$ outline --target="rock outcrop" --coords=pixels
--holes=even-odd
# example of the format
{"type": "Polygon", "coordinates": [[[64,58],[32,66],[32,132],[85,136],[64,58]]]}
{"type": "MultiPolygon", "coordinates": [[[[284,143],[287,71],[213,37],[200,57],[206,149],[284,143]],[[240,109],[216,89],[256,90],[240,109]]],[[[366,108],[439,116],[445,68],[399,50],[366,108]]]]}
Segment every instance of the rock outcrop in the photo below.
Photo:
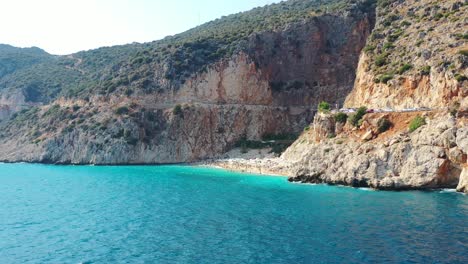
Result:
{"type": "Polygon", "coordinates": [[[407,113],[373,114],[366,115],[362,126],[358,129],[354,129],[348,123],[342,132],[337,134],[336,138],[323,139],[317,142],[316,131],[328,130],[329,134],[337,132],[329,124],[334,121],[333,115],[324,115],[318,116],[313,124],[314,128],[304,133],[281,157],[292,164],[291,172],[293,176],[290,181],[317,183],[339,184],[357,187],[369,187],[379,189],[398,190],[444,188],[454,188],[460,183],[459,190],[463,191],[466,187],[466,174],[467,151],[464,144],[467,138],[466,125],[466,119],[458,120],[444,112],[428,112],[426,113],[407,113]],[[408,121],[418,115],[424,115],[427,121],[426,125],[411,133],[407,129],[408,121]],[[380,133],[375,125],[380,118],[386,118],[394,124],[393,128],[386,132],[380,133]],[[374,136],[364,138],[368,133],[374,136]]]}

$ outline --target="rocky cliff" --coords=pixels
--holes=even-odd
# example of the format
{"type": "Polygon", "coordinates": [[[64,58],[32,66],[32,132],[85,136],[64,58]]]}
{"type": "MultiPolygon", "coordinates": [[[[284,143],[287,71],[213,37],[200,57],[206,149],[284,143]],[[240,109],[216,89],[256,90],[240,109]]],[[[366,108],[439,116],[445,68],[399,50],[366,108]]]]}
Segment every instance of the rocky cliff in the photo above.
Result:
{"type": "Polygon", "coordinates": [[[357,127],[343,120],[339,114],[321,113],[315,116],[314,121],[281,157],[252,158],[248,155],[244,158],[240,155],[234,159],[217,160],[208,164],[236,171],[289,176],[289,181],[304,183],[321,183],[343,185],[357,187],[368,187],[381,190],[419,190],[449,188],[468,193],[467,164],[468,129],[467,100],[456,114],[445,111],[377,113],[365,114],[357,127]],[[412,127],[415,119],[425,120],[418,127],[412,127]]]}
{"type": "Polygon", "coordinates": [[[456,188],[462,192],[467,192],[467,132],[468,88],[467,73],[468,51],[466,29],[468,10],[468,2],[464,1],[380,1],[377,8],[376,25],[360,57],[354,89],[348,96],[345,103],[346,107],[390,108],[395,109],[427,107],[433,110],[426,112],[400,112],[365,114],[362,120],[356,120],[357,113],[347,118],[329,114],[317,115],[310,130],[302,135],[281,157],[293,181],[336,184],[394,190],[444,188],[456,188]],[[416,124],[423,126],[412,132],[416,124]]]}
{"type": "Polygon", "coordinates": [[[361,56],[357,72],[355,87],[346,100],[346,106],[351,107],[367,106],[371,108],[381,108],[388,107],[397,109],[419,107],[441,108],[454,104],[468,96],[468,37],[467,33],[468,1],[454,0],[435,1],[429,0],[408,0],[406,1],[381,1],[377,11],[377,20],[376,25],[361,56]]]}
{"type": "MultiPolygon", "coordinates": [[[[60,84],[56,93],[44,95],[42,86],[38,86],[35,96],[25,96],[27,102],[35,101],[39,106],[22,110],[3,123],[0,135],[0,160],[76,164],[136,164],[189,162],[214,157],[229,150],[242,138],[259,139],[265,134],[283,134],[298,133],[312,120],[317,104],[322,100],[339,103],[343,102],[346,94],[352,89],[359,55],[374,24],[375,14],[365,1],[330,1],[347,4],[328,12],[316,9],[314,1],[296,1],[273,5],[278,9],[286,5],[313,4],[314,12],[308,10],[301,19],[277,25],[277,28],[250,33],[241,40],[235,39],[236,46],[227,43],[218,48],[219,43],[212,40],[193,40],[194,34],[201,38],[210,27],[198,33],[185,34],[154,44],[137,46],[134,54],[124,46],[119,54],[133,54],[113,65],[91,72],[95,68],[106,61],[103,54],[113,54],[111,50],[97,51],[94,58],[88,59],[92,54],[81,53],[58,59],[62,66],[58,79],[53,81],[60,84]],[[214,46],[221,55],[209,56],[205,54],[214,46]],[[62,77],[73,81],[66,85],[60,83],[62,77]],[[225,46],[232,48],[232,54],[226,54],[225,46]],[[92,78],[100,78],[98,83],[91,82],[92,78]],[[96,60],[98,55],[105,59],[96,60]]],[[[26,82],[17,86],[24,92],[33,84],[26,82]]],[[[267,13],[266,18],[271,19],[276,17],[267,13]]],[[[41,64],[47,70],[51,64],[41,64]]],[[[8,87],[3,91],[16,91],[8,87]]],[[[232,25],[220,25],[218,29],[232,25]]]]}
{"type": "Polygon", "coordinates": [[[468,120],[466,116],[453,117],[448,112],[421,112],[368,114],[363,118],[361,127],[356,128],[348,123],[344,126],[337,122],[333,114],[321,114],[317,115],[311,129],[305,133],[281,156],[291,164],[289,169],[293,176],[290,181],[338,184],[360,187],[370,187],[378,189],[404,190],[411,189],[454,188],[460,184],[458,189],[462,191],[467,187],[462,172],[466,174],[467,154],[466,141],[468,137],[468,120]],[[412,132],[408,128],[410,122],[417,116],[423,117],[426,124],[412,132]],[[380,127],[384,118],[392,125],[384,132],[380,127]]]}

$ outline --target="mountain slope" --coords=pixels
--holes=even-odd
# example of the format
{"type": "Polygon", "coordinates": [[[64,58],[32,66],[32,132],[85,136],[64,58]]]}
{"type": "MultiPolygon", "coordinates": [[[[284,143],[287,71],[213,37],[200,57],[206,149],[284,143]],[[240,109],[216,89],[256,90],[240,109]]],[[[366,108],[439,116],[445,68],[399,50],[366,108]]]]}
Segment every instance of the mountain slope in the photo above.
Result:
{"type": "Polygon", "coordinates": [[[44,62],[52,59],[52,57],[44,51],[38,48],[32,48],[22,49],[7,45],[0,44],[0,78],[4,77],[4,76],[24,68],[29,68],[36,64],[44,62]]]}
{"type": "Polygon", "coordinates": [[[354,88],[344,103],[349,107],[367,106],[374,109],[376,113],[350,114],[348,119],[344,113],[337,114],[323,113],[316,115],[310,127],[282,156],[283,160],[277,167],[292,176],[291,181],[336,184],[394,190],[447,188],[457,188],[458,191],[468,193],[468,79],[468,46],[467,31],[468,2],[452,0],[439,1],[423,0],[392,1],[379,1],[376,17],[376,25],[361,55],[354,88]],[[419,111],[402,109],[428,107],[419,111]],[[390,108],[394,111],[376,111],[383,108],[390,108]]]}
{"type": "Polygon", "coordinates": [[[187,162],[216,156],[228,150],[243,140],[258,140],[267,134],[297,134],[312,119],[316,106],[323,99],[341,104],[353,86],[359,55],[375,23],[373,1],[336,0],[332,1],[292,0],[223,18],[187,32],[157,42],[106,48],[59,57],[55,64],[43,63],[43,69],[57,68],[58,72],[50,76],[39,74],[33,69],[15,72],[4,77],[1,81],[8,84],[0,92],[6,99],[2,104],[11,106],[15,104],[10,95],[27,95],[27,87],[34,87],[35,96],[25,96],[23,101],[37,106],[17,113],[3,123],[0,135],[0,160],[87,164],[152,163],[187,162]]]}
{"type": "MultiPolygon", "coordinates": [[[[357,6],[367,12],[368,4],[366,0],[355,4],[349,0],[291,0],[280,3],[225,17],[205,24],[183,33],[150,43],[125,45],[82,52],[68,56],[57,56],[54,61],[50,55],[47,60],[42,61],[41,68],[30,68],[15,74],[4,80],[0,77],[0,90],[8,88],[15,91],[23,91],[35,87],[33,92],[39,96],[25,99],[46,103],[61,96],[74,97],[80,96],[85,97],[99,93],[105,95],[124,92],[129,87],[136,92],[143,93],[153,92],[158,88],[166,89],[165,85],[161,85],[162,79],[166,80],[174,86],[179,86],[195,74],[206,70],[207,66],[224,58],[228,58],[240,52],[252,52],[251,41],[257,33],[281,31],[286,27],[327,13],[345,12],[353,6],[357,6]],[[53,79],[57,74],[62,77],[49,83],[48,77],[53,79]],[[41,76],[46,71],[57,72],[48,76],[41,76]],[[57,87],[54,93],[49,92],[50,87],[57,87]],[[160,68],[159,74],[154,72],[154,68],[160,68]],[[12,80],[17,82],[12,87],[12,80]],[[37,79],[29,81],[32,77],[37,79]]],[[[8,63],[0,62],[0,66],[8,66],[8,63]]],[[[24,50],[20,56],[25,56],[24,50]]]]}
{"type": "Polygon", "coordinates": [[[374,30],[361,57],[357,73],[356,87],[348,97],[345,105],[357,107],[364,105],[374,108],[392,107],[397,109],[402,108],[422,107],[439,108],[459,103],[468,96],[468,5],[467,1],[451,0],[438,1],[428,0],[410,0],[406,1],[383,1],[377,10],[377,22],[374,30]]]}

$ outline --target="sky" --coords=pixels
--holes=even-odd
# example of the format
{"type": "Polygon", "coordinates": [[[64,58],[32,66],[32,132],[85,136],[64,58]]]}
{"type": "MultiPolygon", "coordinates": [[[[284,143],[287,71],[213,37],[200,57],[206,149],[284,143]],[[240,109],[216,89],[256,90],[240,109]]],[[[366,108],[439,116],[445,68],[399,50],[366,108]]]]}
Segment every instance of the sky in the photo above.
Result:
{"type": "Polygon", "coordinates": [[[0,0],[0,43],[12,45],[18,47],[39,47],[52,54],[62,55],[95,48],[137,42],[147,42],[164,38],[165,36],[177,34],[205,22],[230,14],[248,10],[258,6],[279,2],[281,0],[0,0]]]}

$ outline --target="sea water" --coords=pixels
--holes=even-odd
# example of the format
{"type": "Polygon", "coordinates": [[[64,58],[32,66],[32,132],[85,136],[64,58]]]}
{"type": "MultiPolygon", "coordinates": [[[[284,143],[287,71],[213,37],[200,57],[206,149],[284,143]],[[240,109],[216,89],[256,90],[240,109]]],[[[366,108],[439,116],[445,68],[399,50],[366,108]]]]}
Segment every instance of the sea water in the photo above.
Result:
{"type": "Polygon", "coordinates": [[[284,178],[233,173],[221,170],[183,166],[121,166],[115,167],[34,165],[26,164],[0,164],[0,263],[315,263],[468,263],[468,196],[448,191],[418,192],[386,192],[320,185],[291,184],[284,178]]]}

